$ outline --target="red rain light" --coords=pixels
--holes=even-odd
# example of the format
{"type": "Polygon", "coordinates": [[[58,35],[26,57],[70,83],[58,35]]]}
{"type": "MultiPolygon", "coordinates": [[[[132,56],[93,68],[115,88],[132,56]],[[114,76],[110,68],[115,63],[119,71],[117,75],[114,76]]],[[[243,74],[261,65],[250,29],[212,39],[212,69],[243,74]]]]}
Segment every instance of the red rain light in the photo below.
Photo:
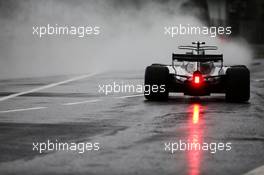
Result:
{"type": "Polygon", "coordinates": [[[199,84],[200,82],[200,77],[199,76],[195,76],[194,78],[194,82],[195,84],[199,84]]]}
{"type": "Polygon", "coordinates": [[[195,71],[197,72],[194,72],[193,77],[193,83],[196,85],[200,85],[202,83],[203,79],[202,75],[199,71],[195,71]]]}

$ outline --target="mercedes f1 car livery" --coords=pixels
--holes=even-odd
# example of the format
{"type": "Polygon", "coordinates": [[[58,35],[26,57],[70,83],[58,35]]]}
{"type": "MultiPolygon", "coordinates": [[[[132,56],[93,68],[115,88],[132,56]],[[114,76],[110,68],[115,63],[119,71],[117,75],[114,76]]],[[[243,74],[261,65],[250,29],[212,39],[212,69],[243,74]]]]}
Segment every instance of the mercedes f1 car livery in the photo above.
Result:
{"type": "Polygon", "coordinates": [[[205,54],[205,50],[217,50],[217,46],[204,46],[205,42],[193,42],[191,46],[179,46],[179,49],[189,50],[184,54],[172,54],[172,65],[157,64],[153,64],[145,69],[145,98],[149,100],[167,100],[168,98],[169,92],[183,93],[184,95],[197,96],[208,96],[212,93],[221,93],[225,94],[226,101],[237,102],[245,102],[249,100],[250,96],[250,73],[247,67],[245,65],[223,66],[223,54],[205,54]]]}

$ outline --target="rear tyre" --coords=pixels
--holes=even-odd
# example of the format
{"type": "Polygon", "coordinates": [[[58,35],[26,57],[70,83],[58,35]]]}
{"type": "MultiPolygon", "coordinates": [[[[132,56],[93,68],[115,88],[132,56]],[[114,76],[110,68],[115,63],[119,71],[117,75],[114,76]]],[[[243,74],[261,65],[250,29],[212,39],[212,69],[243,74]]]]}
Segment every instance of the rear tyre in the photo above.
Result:
{"type": "Polygon", "coordinates": [[[250,96],[250,73],[247,67],[245,66],[233,66],[235,67],[228,68],[226,72],[226,100],[230,102],[245,102],[249,100],[250,96]]]}
{"type": "Polygon", "coordinates": [[[151,100],[157,101],[166,100],[168,99],[168,92],[169,94],[168,88],[169,82],[168,84],[169,76],[169,71],[167,67],[160,65],[150,65],[152,66],[148,66],[145,71],[145,85],[144,94],[146,99],[151,100]]]}

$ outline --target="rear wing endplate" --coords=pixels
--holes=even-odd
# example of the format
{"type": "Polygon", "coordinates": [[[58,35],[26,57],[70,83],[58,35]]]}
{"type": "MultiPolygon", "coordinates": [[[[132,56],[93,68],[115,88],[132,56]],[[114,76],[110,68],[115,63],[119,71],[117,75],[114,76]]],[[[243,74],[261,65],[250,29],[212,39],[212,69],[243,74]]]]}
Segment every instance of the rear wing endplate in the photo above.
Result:
{"type": "Polygon", "coordinates": [[[172,60],[184,61],[188,61],[203,62],[211,61],[215,62],[219,61],[223,61],[223,54],[210,54],[202,55],[182,54],[174,54],[173,52],[172,56],[172,60]]]}

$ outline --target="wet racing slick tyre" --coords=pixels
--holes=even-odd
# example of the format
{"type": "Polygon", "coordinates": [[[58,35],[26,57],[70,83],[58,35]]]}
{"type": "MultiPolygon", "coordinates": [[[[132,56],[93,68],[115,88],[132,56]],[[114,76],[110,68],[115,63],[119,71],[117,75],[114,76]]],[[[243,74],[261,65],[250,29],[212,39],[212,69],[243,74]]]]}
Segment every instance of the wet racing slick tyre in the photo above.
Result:
{"type": "Polygon", "coordinates": [[[245,66],[235,66],[227,69],[226,74],[226,101],[233,102],[245,102],[249,100],[250,96],[250,73],[247,67],[245,66]]]}
{"type": "Polygon", "coordinates": [[[144,95],[147,100],[158,101],[168,100],[168,95],[169,93],[168,88],[169,82],[168,84],[169,76],[169,71],[167,67],[162,65],[155,64],[155,65],[148,66],[145,71],[145,84],[144,95]]]}

